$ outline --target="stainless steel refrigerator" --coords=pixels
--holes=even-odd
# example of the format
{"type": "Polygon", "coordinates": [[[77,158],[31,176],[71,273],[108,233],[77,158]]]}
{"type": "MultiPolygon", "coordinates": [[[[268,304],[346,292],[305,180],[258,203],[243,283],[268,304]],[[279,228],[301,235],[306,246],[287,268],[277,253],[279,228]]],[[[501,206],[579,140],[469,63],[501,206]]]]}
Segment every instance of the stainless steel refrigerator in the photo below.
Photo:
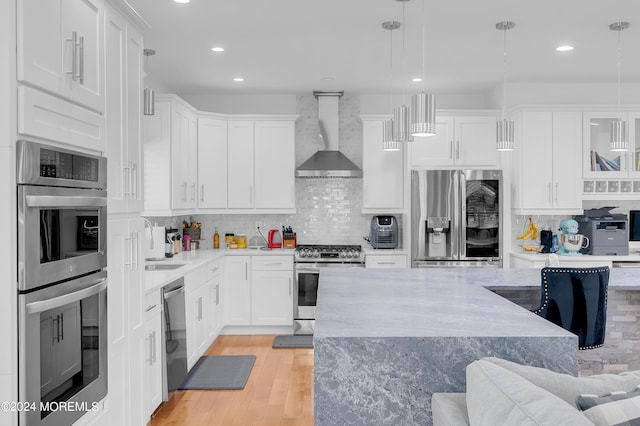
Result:
{"type": "Polygon", "coordinates": [[[411,223],[412,267],[467,266],[487,266],[502,267],[502,218],[501,214],[503,193],[502,170],[411,170],[411,223]]]}

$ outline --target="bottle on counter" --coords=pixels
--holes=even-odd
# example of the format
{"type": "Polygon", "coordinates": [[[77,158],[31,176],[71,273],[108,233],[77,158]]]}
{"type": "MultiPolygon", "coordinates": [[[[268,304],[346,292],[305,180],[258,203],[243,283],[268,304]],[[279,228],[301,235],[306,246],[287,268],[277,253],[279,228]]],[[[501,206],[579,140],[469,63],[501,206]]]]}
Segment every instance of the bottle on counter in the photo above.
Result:
{"type": "Polygon", "coordinates": [[[183,239],[184,251],[190,251],[191,249],[191,237],[189,234],[185,234],[183,239]]]}
{"type": "Polygon", "coordinates": [[[173,257],[173,243],[167,234],[165,234],[165,257],[169,258],[173,257]]]}
{"type": "Polygon", "coordinates": [[[220,239],[217,226],[216,228],[215,226],[215,231],[213,237],[213,248],[215,249],[219,249],[220,239]]]}

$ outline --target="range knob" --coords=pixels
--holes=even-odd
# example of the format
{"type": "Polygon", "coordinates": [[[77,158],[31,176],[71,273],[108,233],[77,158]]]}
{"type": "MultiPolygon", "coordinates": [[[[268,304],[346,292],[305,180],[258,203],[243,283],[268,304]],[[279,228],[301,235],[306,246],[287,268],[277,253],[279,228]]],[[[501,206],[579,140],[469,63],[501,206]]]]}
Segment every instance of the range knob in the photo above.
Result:
{"type": "Polygon", "coordinates": [[[344,249],[340,249],[342,250],[339,250],[339,257],[342,258],[347,258],[349,255],[348,251],[344,249]]]}
{"type": "Polygon", "coordinates": [[[312,257],[316,258],[320,257],[320,254],[318,249],[316,248],[317,249],[313,249],[313,251],[311,255],[312,255],[312,257]]]}
{"type": "Polygon", "coordinates": [[[360,252],[355,249],[351,249],[349,252],[349,257],[354,258],[356,258],[360,256],[360,252]]]}

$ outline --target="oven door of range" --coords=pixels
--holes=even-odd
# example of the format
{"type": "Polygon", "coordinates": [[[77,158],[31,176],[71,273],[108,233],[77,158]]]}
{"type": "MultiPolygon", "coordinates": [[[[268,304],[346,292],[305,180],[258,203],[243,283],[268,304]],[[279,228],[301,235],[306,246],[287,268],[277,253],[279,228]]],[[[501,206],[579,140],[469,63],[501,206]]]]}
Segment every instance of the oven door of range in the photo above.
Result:
{"type": "Polygon", "coordinates": [[[103,269],[107,265],[106,252],[107,194],[104,190],[18,185],[18,284],[21,291],[34,289],[41,286],[103,269]]]}
{"type": "Polygon", "coordinates": [[[318,285],[320,270],[324,268],[360,268],[366,265],[362,263],[317,262],[311,262],[307,263],[301,262],[294,263],[294,319],[315,319],[318,285]]]}
{"type": "Polygon", "coordinates": [[[97,404],[107,394],[107,271],[103,271],[24,294],[19,294],[19,392],[20,402],[34,409],[20,411],[20,424],[41,426],[71,424],[87,412],[98,408],[97,404]],[[73,404],[74,410],[58,409],[63,404],[73,404]]]}

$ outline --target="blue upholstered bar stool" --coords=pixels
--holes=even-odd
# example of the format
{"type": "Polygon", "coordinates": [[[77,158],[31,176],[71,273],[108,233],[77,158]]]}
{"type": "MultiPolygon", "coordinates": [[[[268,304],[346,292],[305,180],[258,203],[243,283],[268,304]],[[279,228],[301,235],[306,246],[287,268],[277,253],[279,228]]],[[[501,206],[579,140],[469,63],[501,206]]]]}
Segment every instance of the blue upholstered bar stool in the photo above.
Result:
{"type": "Polygon", "coordinates": [[[590,349],[602,346],[605,340],[607,293],[610,270],[608,266],[592,268],[546,267],[541,270],[541,296],[540,307],[534,310],[534,313],[579,336],[579,349],[590,349]]]}

